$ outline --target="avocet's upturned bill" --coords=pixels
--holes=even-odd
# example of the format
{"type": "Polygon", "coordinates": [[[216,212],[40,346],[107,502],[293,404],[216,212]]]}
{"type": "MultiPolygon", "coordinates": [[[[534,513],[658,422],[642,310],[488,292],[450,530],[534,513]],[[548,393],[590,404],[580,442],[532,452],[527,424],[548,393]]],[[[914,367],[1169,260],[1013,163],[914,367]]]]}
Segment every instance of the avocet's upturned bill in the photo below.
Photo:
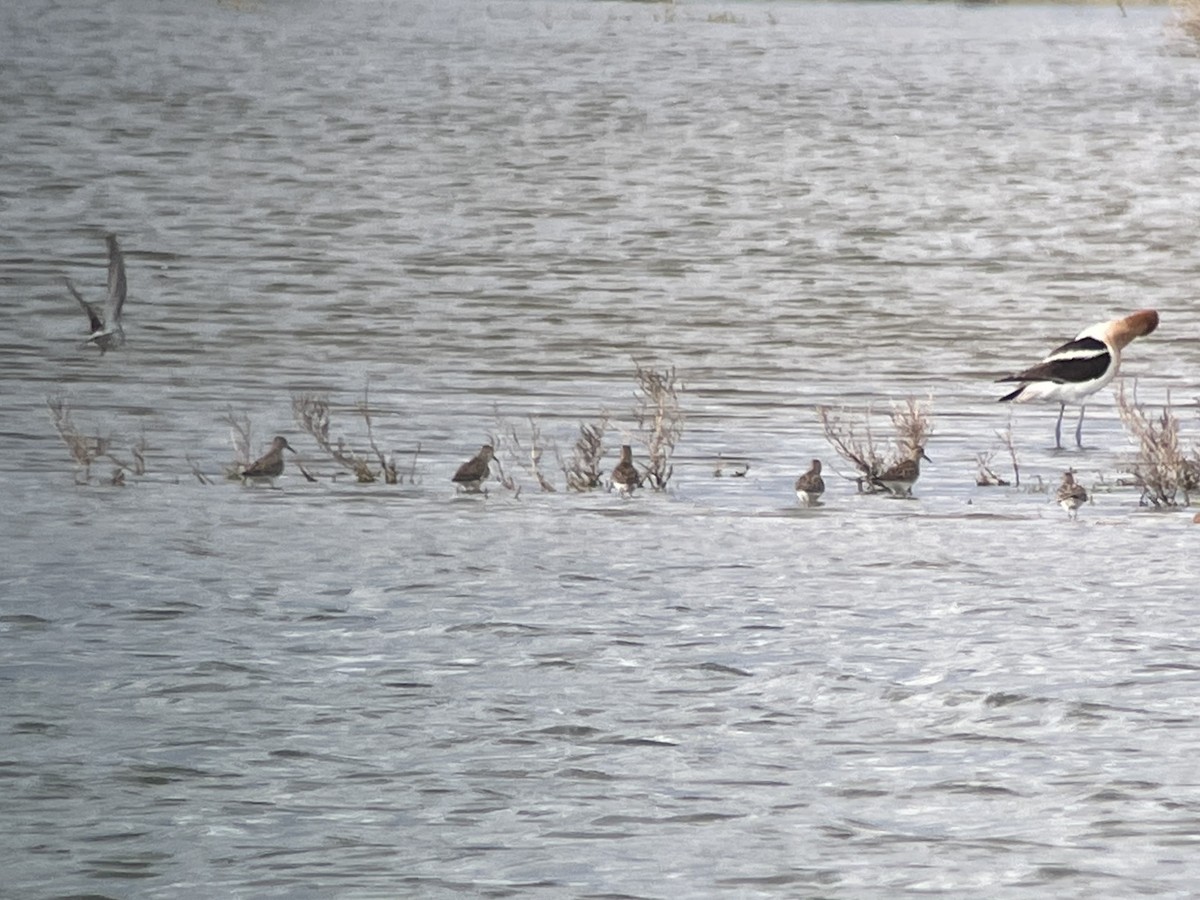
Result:
{"type": "Polygon", "coordinates": [[[998,400],[1022,402],[1036,400],[1060,403],[1060,412],[1055,429],[1056,448],[1061,449],[1061,426],[1066,403],[1080,404],[1081,410],[1076,429],[1076,445],[1082,448],[1081,431],[1086,398],[1108,384],[1116,375],[1120,365],[1122,349],[1136,338],[1152,333],[1159,325],[1159,314],[1154,310],[1140,310],[1130,315],[1093,325],[1083,330],[1072,340],[1055,349],[1039,363],[1021,372],[998,379],[999,382],[1021,382],[1020,387],[998,400]]]}

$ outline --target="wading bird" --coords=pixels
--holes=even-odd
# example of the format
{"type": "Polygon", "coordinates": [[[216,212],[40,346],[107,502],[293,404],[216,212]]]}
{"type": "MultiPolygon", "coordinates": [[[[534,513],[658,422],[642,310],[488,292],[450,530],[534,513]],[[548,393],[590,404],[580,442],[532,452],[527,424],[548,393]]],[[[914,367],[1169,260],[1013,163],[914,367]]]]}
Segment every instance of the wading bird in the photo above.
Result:
{"type": "Polygon", "coordinates": [[[911,496],[913,486],[920,477],[919,460],[931,461],[921,446],[912,448],[909,457],[892,466],[881,475],[872,480],[876,485],[886,487],[894,496],[911,496]]]}
{"type": "Polygon", "coordinates": [[[475,492],[479,491],[483,482],[487,480],[490,475],[490,463],[494,456],[494,447],[489,444],[483,444],[478,454],[460,466],[452,477],[452,481],[467,491],[475,492]]]}
{"type": "Polygon", "coordinates": [[[621,449],[621,457],[619,462],[612,472],[611,477],[611,486],[624,495],[631,495],[635,489],[641,485],[641,479],[632,460],[632,449],[630,445],[623,445],[621,449]]]}
{"type": "Polygon", "coordinates": [[[1068,514],[1069,518],[1076,519],[1078,515],[1078,508],[1088,501],[1088,495],[1083,486],[1076,483],[1073,470],[1069,470],[1064,473],[1062,483],[1057,492],[1056,499],[1059,504],[1068,514]]]}
{"type": "Polygon", "coordinates": [[[1159,314],[1154,310],[1141,310],[1130,315],[1090,326],[1073,339],[1055,349],[1037,365],[1018,373],[1000,378],[997,382],[1022,382],[1017,389],[1000,398],[998,402],[1040,400],[1060,403],[1060,411],[1055,430],[1055,449],[1061,449],[1061,427],[1066,404],[1080,404],[1080,414],[1076,429],[1076,445],[1082,449],[1081,431],[1086,398],[1108,384],[1117,373],[1121,360],[1121,350],[1136,338],[1152,333],[1159,325],[1159,314]]]}
{"type": "Polygon", "coordinates": [[[796,479],[794,487],[798,500],[805,506],[815,506],[825,489],[825,484],[821,475],[822,465],[818,459],[813,459],[809,470],[802,474],[796,479]]]}
{"type": "Polygon", "coordinates": [[[242,480],[270,480],[281,475],[284,470],[283,450],[295,453],[284,436],[276,436],[273,440],[270,450],[258,459],[242,470],[241,475],[242,480]]]}

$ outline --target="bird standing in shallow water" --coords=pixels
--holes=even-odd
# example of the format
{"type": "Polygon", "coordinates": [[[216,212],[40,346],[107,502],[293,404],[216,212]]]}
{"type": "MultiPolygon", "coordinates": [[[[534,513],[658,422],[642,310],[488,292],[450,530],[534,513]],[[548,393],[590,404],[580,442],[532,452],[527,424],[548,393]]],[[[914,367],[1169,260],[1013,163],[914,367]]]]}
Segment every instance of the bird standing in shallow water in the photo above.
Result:
{"type": "Polygon", "coordinates": [[[821,476],[822,464],[818,459],[813,459],[809,470],[798,477],[794,487],[799,501],[806,506],[815,506],[825,489],[825,483],[821,476]]]}
{"type": "Polygon", "coordinates": [[[1066,403],[1079,403],[1080,414],[1076,429],[1076,445],[1082,449],[1081,431],[1086,398],[1108,384],[1117,373],[1121,360],[1121,350],[1136,338],[1152,333],[1159,325],[1159,314],[1154,310],[1141,310],[1128,316],[1092,325],[1083,331],[1074,339],[1056,348],[1038,364],[1021,372],[998,379],[999,382],[1022,382],[1017,389],[1000,398],[998,402],[1039,400],[1060,402],[1060,412],[1055,429],[1056,449],[1061,449],[1061,427],[1066,403]]]}
{"type": "Polygon", "coordinates": [[[479,491],[482,485],[490,476],[490,462],[494,457],[494,447],[489,444],[483,444],[478,454],[460,466],[452,477],[452,481],[459,485],[466,491],[475,492],[479,491]]]}
{"type": "Polygon", "coordinates": [[[268,480],[280,476],[284,470],[283,450],[296,453],[284,436],[276,436],[273,440],[270,450],[258,459],[242,470],[241,475],[242,479],[261,480],[268,480]]]}
{"type": "Polygon", "coordinates": [[[1077,519],[1079,507],[1088,501],[1088,495],[1084,487],[1075,482],[1073,470],[1069,470],[1063,474],[1063,481],[1057,492],[1056,499],[1059,504],[1068,514],[1070,519],[1077,519]]]}
{"type": "Polygon", "coordinates": [[[106,238],[109,259],[108,272],[108,291],[106,301],[106,316],[101,316],[97,307],[85,301],[70,279],[65,279],[68,289],[78,302],[88,317],[91,331],[86,341],[99,347],[102,355],[108,350],[123,345],[125,337],[121,322],[121,316],[127,292],[127,286],[124,259],[115,235],[109,234],[106,238]]]}
{"type": "Polygon", "coordinates": [[[909,457],[892,466],[879,476],[873,479],[874,484],[885,487],[895,496],[911,496],[913,486],[920,477],[919,460],[931,461],[921,446],[916,446],[910,453],[909,457]]]}
{"type": "Polygon", "coordinates": [[[641,485],[641,479],[632,459],[632,449],[630,445],[623,445],[621,449],[621,458],[611,475],[612,486],[624,495],[632,495],[634,489],[641,485]]]}

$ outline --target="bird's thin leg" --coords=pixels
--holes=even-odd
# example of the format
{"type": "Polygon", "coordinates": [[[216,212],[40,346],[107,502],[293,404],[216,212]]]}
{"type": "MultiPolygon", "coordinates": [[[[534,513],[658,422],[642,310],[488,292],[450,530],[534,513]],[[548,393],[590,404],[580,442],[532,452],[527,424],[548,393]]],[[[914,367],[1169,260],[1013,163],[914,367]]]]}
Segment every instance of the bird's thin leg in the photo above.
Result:
{"type": "Polygon", "coordinates": [[[1061,429],[1062,421],[1065,410],[1065,402],[1060,405],[1060,414],[1056,423],[1055,438],[1056,436],[1056,444],[1055,449],[1061,449],[1061,429]]]}
{"type": "Polygon", "coordinates": [[[1082,424],[1084,417],[1085,406],[1081,404],[1081,410],[1076,429],[1076,444],[1081,450],[1083,447],[1081,439],[1081,434],[1082,424]]]}

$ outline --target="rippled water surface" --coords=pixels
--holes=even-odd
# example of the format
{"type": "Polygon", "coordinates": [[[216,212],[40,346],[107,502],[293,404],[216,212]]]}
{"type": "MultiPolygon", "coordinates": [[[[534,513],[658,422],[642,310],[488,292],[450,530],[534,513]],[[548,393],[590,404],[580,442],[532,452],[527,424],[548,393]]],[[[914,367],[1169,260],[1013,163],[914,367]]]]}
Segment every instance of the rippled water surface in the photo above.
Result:
{"type": "Polygon", "coordinates": [[[1146,403],[1176,402],[1189,440],[1196,436],[1200,62],[1161,9],[908,5],[532,3],[11,3],[0,8],[0,295],[0,491],[0,835],[4,897],[1066,897],[1193,896],[1200,891],[1197,537],[1190,511],[1148,513],[1122,480],[1130,447],[1108,388],[1088,407],[1084,450],[1050,451],[1054,409],[998,406],[996,377],[1033,361],[1089,323],[1148,306],[1161,311],[1161,329],[1129,347],[1124,371],[1146,403]],[[566,492],[553,449],[567,456],[580,422],[608,415],[606,468],[634,440],[634,364],[677,371],[686,423],[666,493],[566,492]],[[873,436],[888,444],[890,406],[914,396],[932,409],[931,458],[910,502],[859,494],[821,433],[817,406],[872,414],[873,436]],[[294,423],[292,398],[321,393],[331,402],[331,436],[365,451],[364,391],[377,444],[400,463],[404,484],[357,485],[294,423]],[[85,323],[61,280],[103,297],[105,232],[118,233],[128,256],[127,346],[103,356],[79,345],[85,323]],[[106,461],[85,482],[55,430],[46,401],[63,401],[80,432],[108,437],[118,457],[143,440],[147,471],[113,487],[106,461]],[[300,451],[273,488],[228,482],[229,416],[249,418],[256,453],[280,432],[300,451]],[[449,475],[491,434],[522,491],[456,496],[449,475]],[[1071,465],[1095,498],[1072,524],[1042,489],[1071,465]],[[1012,479],[999,432],[1011,425],[1023,486],[977,488],[977,454],[1012,479]],[[791,481],[817,455],[830,484],[822,507],[799,509],[791,481]],[[553,493],[540,491],[511,440],[537,426],[553,493]]]}

